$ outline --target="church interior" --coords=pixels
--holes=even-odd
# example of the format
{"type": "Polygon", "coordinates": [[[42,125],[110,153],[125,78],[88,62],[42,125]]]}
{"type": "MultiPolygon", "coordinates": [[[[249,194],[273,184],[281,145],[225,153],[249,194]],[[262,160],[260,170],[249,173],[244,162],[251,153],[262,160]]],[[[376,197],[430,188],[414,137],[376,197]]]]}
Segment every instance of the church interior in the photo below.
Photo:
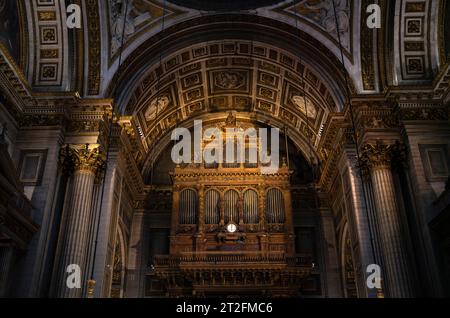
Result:
{"type": "MultiPolygon", "coordinates": [[[[440,0],[216,0],[0,0],[0,298],[188,298],[241,297],[294,298],[441,298],[450,296],[450,1],[440,0]],[[191,162],[174,162],[174,131],[194,132],[199,120],[204,128],[218,131],[235,144],[228,131],[262,131],[266,129],[279,132],[277,170],[264,174],[265,158],[250,161],[252,150],[263,147],[259,138],[245,137],[242,146],[243,161],[210,163],[193,152],[191,162]]],[[[200,151],[207,151],[215,139],[201,136],[200,151]]]]}

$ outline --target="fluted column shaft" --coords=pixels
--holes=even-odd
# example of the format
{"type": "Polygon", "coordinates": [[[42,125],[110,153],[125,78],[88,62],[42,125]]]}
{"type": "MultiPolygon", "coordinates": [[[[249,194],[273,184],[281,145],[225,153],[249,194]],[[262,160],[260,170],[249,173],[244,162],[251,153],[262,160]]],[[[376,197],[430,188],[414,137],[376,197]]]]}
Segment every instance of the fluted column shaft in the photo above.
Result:
{"type": "MultiPolygon", "coordinates": [[[[65,279],[68,274],[64,271],[71,264],[79,265],[81,269],[84,269],[88,252],[88,240],[89,224],[92,202],[92,196],[95,177],[94,173],[87,171],[76,171],[73,176],[73,186],[70,198],[70,207],[68,210],[68,217],[63,250],[61,256],[61,264],[63,272],[63,276],[60,282],[58,297],[81,297],[82,293],[82,289],[70,289],[65,286],[65,279]]],[[[81,272],[81,281],[84,282],[86,278],[86,273],[81,272]]]]}
{"type": "Polygon", "coordinates": [[[385,270],[389,287],[389,293],[391,297],[411,297],[412,293],[407,261],[407,255],[401,233],[400,220],[395,191],[393,177],[390,167],[381,166],[376,168],[372,169],[371,176],[374,189],[374,194],[377,210],[377,216],[380,229],[381,238],[386,270],[385,270]]]}
{"type": "Polygon", "coordinates": [[[396,196],[395,186],[391,166],[393,155],[395,149],[393,145],[385,145],[379,142],[375,145],[367,145],[364,150],[364,154],[367,162],[372,183],[376,208],[376,215],[378,223],[381,242],[381,246],[385,267],[383,271],[388,288],[389,296],[395,298],[400,298],[413,297],[413,292],[407,254],[406,247],[402,234],[400,213],[396,196]]]}
{"type": "Polygon", "coordinates": [[[89,233],[92,208],[93,189],[97,174],[101,165],[103,164],[103,160],[98,150],[98,146],[83,145],[85,146],[72,146],[66,149],[62,159],[66,167],[72,167],[72,190],[71,190],[66,211],[66,221],[65,232],[63,236],[62,248],[60,256],[60,265],[57,292],[57,297],[66,298],[76,298],[81,297],[84,285],[88,277],[86,266],[89,246],[89,233]],[[68,276],[71,274],[66,271],[71,264],[80,266],[81,272],[81,288],[68,288],[67,283],[68,276]]]}

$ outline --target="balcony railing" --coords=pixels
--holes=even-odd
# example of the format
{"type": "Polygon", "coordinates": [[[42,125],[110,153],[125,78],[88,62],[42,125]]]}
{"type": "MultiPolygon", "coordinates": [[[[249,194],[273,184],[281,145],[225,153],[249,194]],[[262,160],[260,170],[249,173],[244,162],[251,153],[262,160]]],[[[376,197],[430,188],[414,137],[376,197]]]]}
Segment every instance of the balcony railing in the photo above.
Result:
{"type": "Polygon", "coordinates": [[[272,265],[284,265],[290,267],[312,267],[312,258],[308,255],[300,255],[288,256],[283,252],[261,252],[201,252],[183,253],[179,255],[159,255],[154,257],[153,263],[154,268],[169,267],[177,267],[203,265],[217,265],[219,266],[240,265],[244,266],[249,264],[272,265]]]}

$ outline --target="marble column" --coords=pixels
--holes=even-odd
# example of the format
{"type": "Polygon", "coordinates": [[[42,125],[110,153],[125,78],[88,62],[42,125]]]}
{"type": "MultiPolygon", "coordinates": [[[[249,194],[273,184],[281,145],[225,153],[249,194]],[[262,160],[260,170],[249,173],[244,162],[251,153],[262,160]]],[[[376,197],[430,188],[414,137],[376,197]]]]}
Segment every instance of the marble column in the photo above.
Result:
{"type": "Polygon", "coordinates": [[[355,256],[355,268],[357,275],[358,297],[377,298],[377,289],[368,287],[366,281],[370,274],[365,271],[369,265],[376,263],[382,267],[381,259],[381,255],[375,254],[380,249],[373,251],[372,238],[376,243],[377,237],[375,231],[375,223],[374,219],[375,209],[374,205],[370,199],[373,195],[369,191],[370,189],[367,182],[363,185],[359,170],[356,153],[356,149],[348,147],[345,150],[342,163],[341,177],[347,187],[343,193],[350,193],[345,201],[345,206],[348,213],[349,227],[349,231],[352,237],[357,239],[358,249],[355,256]],[[367,200],[364,196],[367,192],[367,200]]]}
{"type": "Polygon", "coordinates": [[[371,178],[376,208],[376,217],[378,222],[384,265],[383,271],[388,293],[390,297],[397,298],[402,298],[413,297],[412,283],[412,279],[408,263],[408,257],[405,243],[402,234],[400,213],[396,196],[395,188],[391,166],[393,155],[395,152],[395,145],[387,145],[378,141],[374,144],[367,144],[363,149],[363,153],[362,160],[371,178]]]}
{"type": "Polygon", "coordinates": [[[59,263],[60,265],[56,289],[57,291],[56,296],[62,298],[78,298],[82,296],[82,291],[89,276],[85,269],[87,260],[89,247],[89,232],[92,209],[92,200],[94,185],[97,176],[104,164],[104,159],[99,150],[98,145],[71,145],[61,150],[61,159],[64,166],[72,172],[72,187],[68,202],[67,202],[65,231],[62,238],[63,240],[59,263]],[[68,266],[73,264],[78,265],[81,270],[81,288],[67,288],[67,280],[70,274],[67,272],[68,266]]]}

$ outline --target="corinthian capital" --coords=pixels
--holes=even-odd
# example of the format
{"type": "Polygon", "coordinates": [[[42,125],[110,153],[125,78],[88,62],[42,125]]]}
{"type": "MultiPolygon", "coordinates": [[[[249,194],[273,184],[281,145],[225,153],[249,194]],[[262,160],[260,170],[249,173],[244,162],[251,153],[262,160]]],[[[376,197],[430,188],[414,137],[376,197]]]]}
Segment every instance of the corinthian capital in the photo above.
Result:
{"type": "Polygon", "coordinates": [[[97,175],[103,169],[105,162],[105,158],[99,149],[99,144],[84,144],[86,145],[71,144],[61,149],[60,155],[60,159],[64,168],[66,172],[71,173],[75,171],[88,171],[93,173],[97,175]]]}
{"type": "Polygon", "coordinates": [[[391,167],[392,164],[395,157],[394,156],[396,148],[396,144],[386,144],[379,140],[374,143],[368,143],[363,146],[361,153],[361,164],[363,169],[368,171],[372,168],[383,167],[391,167]]]}

